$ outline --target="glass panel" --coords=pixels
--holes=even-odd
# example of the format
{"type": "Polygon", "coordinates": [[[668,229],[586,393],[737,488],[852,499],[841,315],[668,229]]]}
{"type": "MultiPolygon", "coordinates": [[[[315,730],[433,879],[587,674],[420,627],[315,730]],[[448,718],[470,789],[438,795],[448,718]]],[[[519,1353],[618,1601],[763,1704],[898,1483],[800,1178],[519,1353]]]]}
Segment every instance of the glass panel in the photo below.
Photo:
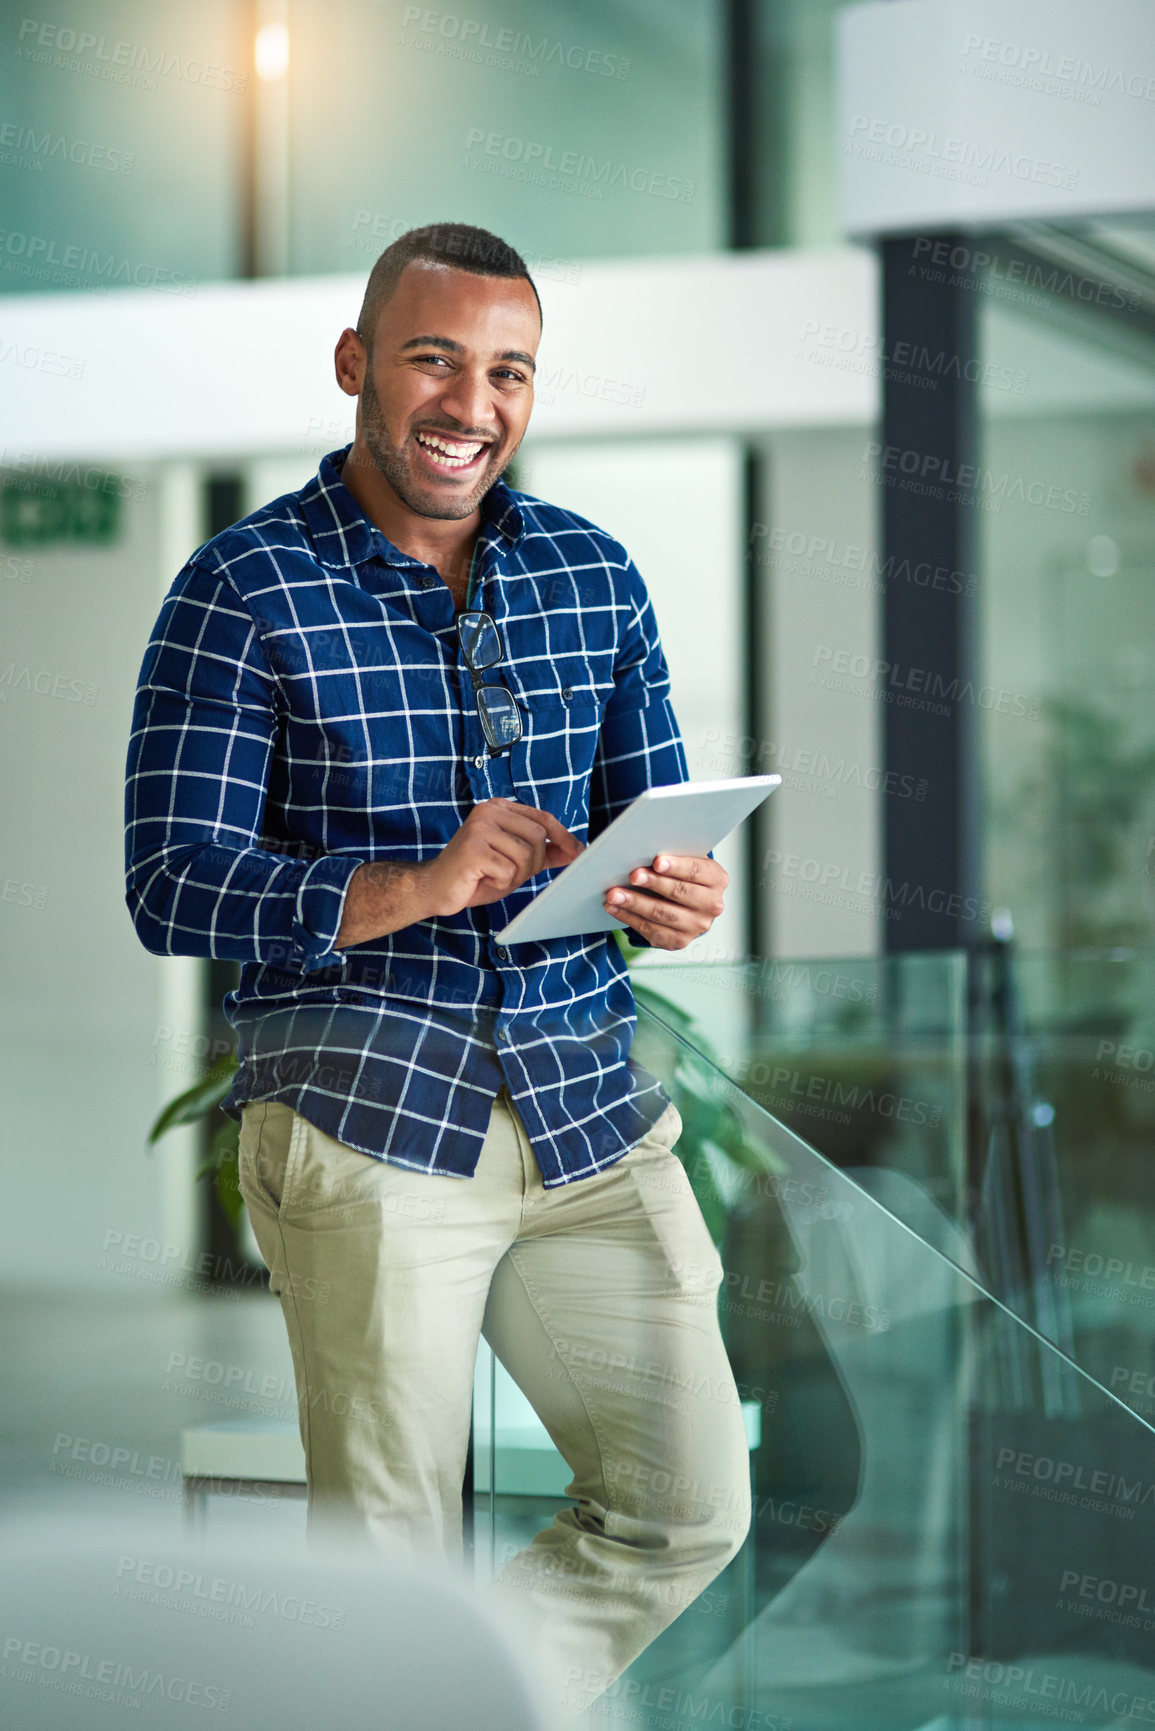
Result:
{"type": "Polygon", "coordinates": [[[982,774],[986,789],[985,888],[991,902],[1007,905],[1026,944],[1039,949],[1105,948],[1155,942],[1155,900],[1150,869],[1155,833],[1155,652],[1151,631],[1155,541],[1155,249],[1149,221],[1126,229],[1099,223],[1095,233],[1026,235],[1026,244],[1047,253],[1013,290],[1000,270],[985,280],[979,313],[981,348],[992,376],[1014,386],[985,391],[981,406],[983,472],[990,478],[990,508],[981,512],[981,683],[1015,695],[1015,701],[980,711],[982,774]]]}
{"type": "MultiPolygon", "coordinates": [[[[70,291],[100,294],[126,288],[149,288],[161,297],[193,298],[202,284],[237,274],[240,259],[242,186],[239,168],[252,93],[252,35],[241,23],[246,14],[228,0],[200,0],[192,8],[167,0],[104,0],[76,11],[5,13],[0,61],[0,104],[5,120],[2,176],[4,245],[0,250],[0,295],[70,291]]],[[[73,379],[84,375],[84,357],[69,357],[73,379]]]]}
{"type": "Polygon", "coordinates": [[[843,238],[837,192],[838,179],[834,37],[838,14],[849,0],[757,0],[753,10],[753,48],[762,98],[753,114],[749,172],[752,183],[754,244],[765,246],[814,246],[838,244],[843,238]]]}
{"type": "Polygon", "coordinates": [[[921,1231],[920,1210],[941,1211],[965,1231],[968,1220],[966,1127],[967,1051],[967,960],[957,953],[922,953],[899,956],[803,959],[698,965],[636,962],[632,973],[639,1002],[679,1028],[758,1104],[877,1194],[887,1189],[887,1204],[921,1231]]]}
{"type": "Polygon", "coordinates": [[[740,1394],[747,1403],[754,1520],[744,1549],[706,1593],[649,1647],[588,1715],[588,1724],[716,1724],[818,1731],[1001,1727],[1044,1717],[1095,1727],[1155,1720],[1155,1595],[1147,1568],[1155,1535],[1155,1431],[989,1296],[965,1271],[970,1248],[957,1223],[932,1208],[918,1233],[764,1110],[686,1042],[641,1012],[638,1055],[670,1088],[686,1123],[679,1151],[725,1263],[719,1311],[740,1394]]]}
{"type": "Polygon", "coordinates": [[[291,131],[291,271],[298,272],[362,271],[407,228],[435,220],[463,220],[493,230],[524,252],[531,270],[545,281],[573,285],[581,275],[575,259],[708,252],[724,241],[723,12],[692,0],[644,0],[587,11],[552,0],[507,0],[499,13],[364,4],[362,0],[293,0],[289,15],[293,44],[291,131]]]}
{"type": "Polygon", "coordinates": [[[945,1219],[967,1247],[968,1263],[988,1289],[1146,1417],[1155,1417],[1155,1194],[1147,1158],[1155,1125],[1155,952],[1020,954],[1009,941],[967,958],[948,953],[699,966],[634,964],[638,1000],[691,1039],[758,1104],[805,1139],[914,1231],[934,1241],[934,1222],[945,1219]]]}
{"type": "Polygon", "coordinates": [[[1155,1198],[1150,1165],[1155,1116],[1155,953],[1145,950],[1131,953],[1021,956],[1016,970],[1019,1035],[1007,1046],[1006,1124],[1014,1112],[1026,1130],[1027,1178],[1050,1204],[1036,1226],[1044,1240],[1035,1256],[1035,1297],[1011,1293],[1012,1301],[1110,1389],[1149,1420],[1155,1416],[1155,1198]]]}

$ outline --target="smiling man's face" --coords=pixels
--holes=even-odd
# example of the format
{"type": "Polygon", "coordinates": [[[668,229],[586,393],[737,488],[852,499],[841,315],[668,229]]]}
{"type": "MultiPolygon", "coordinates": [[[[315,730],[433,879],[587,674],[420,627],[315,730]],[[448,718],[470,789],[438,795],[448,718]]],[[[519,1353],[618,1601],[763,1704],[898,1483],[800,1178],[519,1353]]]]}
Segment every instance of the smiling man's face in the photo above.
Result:
{"type": "Polygon", "coordinates": [[[541,329],[536,299],[527,280],[482,276],[431,262],[417,261],[406,266],[391,297],[381,309],[373,342],[360,382],[357,441],[401,504],[423,518],[458,519],[469,517],[515,455],[533,407],[533,369],[541,329]]]}

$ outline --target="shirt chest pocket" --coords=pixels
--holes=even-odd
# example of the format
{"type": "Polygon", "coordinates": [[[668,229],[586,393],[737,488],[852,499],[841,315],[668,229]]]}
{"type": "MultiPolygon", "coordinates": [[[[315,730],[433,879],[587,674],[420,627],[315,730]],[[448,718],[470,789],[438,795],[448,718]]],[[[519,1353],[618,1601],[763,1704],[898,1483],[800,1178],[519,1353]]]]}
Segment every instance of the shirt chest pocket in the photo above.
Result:
{"type": "Polygon", "coordinates": [[[510,770],[516,799],[553,813],[567,828],[580,830],[588,823],[589,785],[607,696],[587,682],[584,686],[576,683],[547,692],[537,691],[517,696],[523,724],[522,738],[510,752],[510,770]]]}
{"type": "Polygon", "coordinates": [[[547,648],[540,656],[518,657],[510,664],[497,670],[507,681],[519,703],[531,708],[568,710],[574,713],[594,709],[602,713],[613,691],[613,659],[611,653],[600,654],[594,650],[559,654],[547,648]]]}

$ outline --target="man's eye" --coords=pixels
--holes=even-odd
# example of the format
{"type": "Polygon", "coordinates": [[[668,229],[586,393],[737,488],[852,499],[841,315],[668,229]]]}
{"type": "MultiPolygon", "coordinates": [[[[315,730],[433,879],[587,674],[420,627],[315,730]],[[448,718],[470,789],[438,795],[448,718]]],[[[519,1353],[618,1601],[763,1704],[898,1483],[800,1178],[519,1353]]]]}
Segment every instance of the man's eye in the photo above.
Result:
{"type": "Polygon", "coordinates": [[[513,369],[498,369],[495,376],[518,383],[525,383],[525,376],[513,369]]]}
{"type": "Polygon", "coordinates": [[[416,357],[420,363],[434,362],[446,365],[449,364],[447,357],[439,354],[429,354],[416,357]]]}

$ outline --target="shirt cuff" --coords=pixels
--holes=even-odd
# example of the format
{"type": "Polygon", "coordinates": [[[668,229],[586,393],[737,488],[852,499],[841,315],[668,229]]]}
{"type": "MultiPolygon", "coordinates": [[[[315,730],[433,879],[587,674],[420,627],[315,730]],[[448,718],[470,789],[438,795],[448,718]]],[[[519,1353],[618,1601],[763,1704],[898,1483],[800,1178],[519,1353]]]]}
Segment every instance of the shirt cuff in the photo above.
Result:
{"type": "Polygon", "coordinates": [[[307,867],[297,891],[292,932],[292,959],[302,972],[309,972],[322,965],[334,952],[349,884],[356,870],[365,862],[358,857],[330,854],[317,859],[307,867]]]}

